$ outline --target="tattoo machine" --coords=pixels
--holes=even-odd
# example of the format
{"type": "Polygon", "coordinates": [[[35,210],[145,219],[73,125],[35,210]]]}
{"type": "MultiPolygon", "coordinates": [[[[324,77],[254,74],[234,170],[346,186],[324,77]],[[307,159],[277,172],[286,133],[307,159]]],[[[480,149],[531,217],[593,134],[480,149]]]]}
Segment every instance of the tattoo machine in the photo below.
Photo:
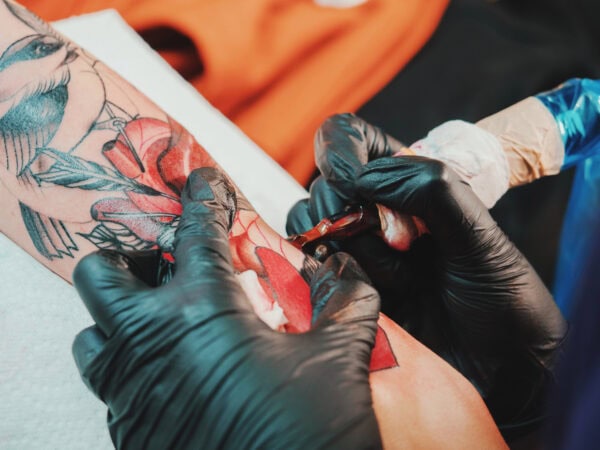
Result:
{"type": "Polygon", "coordinates": [[[343,211],[323,219],[314,227],[303,233],[292,235],[286,240],[300,250],[320,261],[325,260],[332,252],[331,242],[340,241],[352,237],[370,230],[381,229],[381,224],[378,211],[375,206],[370,207],[359,205],[345,207],[343,211]]]}

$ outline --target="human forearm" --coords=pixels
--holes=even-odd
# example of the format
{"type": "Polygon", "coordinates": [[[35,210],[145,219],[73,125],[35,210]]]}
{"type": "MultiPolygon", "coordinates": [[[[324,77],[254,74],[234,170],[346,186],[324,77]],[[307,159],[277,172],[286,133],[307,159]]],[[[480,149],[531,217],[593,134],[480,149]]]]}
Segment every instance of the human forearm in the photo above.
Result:
{"type": "MultiPolygon", "coordinates": [[[[165,185],[155,163],[152,168],[161,138],[171,135],[172,122],[156,107],[129,85],[93,58],[55,33],[46,25],[38,22],[25,11],[2,3],[3,29],[8,30],[12,40],[3,44],[3,62],[0,74],[3,84],[0,150],[2,154],[0,167],[4,201],[10,204],[12,214],[3,214],[2,229],[51,268],[65,278],[70,278],[70,270],[76,259],[102,242],[98,239],[92,240],[94,231],[107,231],[101,237],[114,244],[141,247],[148,244],[163,227],[151,226],[150,213],[165,213],[159,225],[168,223],[170,209],[177,204],[168,197],[174,197],[171,187],[165,185]],[[117,217],[112,221],[102,220],[108,211],[107,199],[117,199],[133,213],[145,202],[150,207],[140,211],[148,216],[137,215],[137,223],[147,225],[142,229],[132,222],[133,215],[117,217]],[[145,166],[134,173],[128,165],[119,160],[119,153],[123,156],[146,158],[145,166]],[[139,130],[146,132],[142,140],[139,130]],[[20,49],[28,40],[30,45],[20,49]]],[[[174,148],[180,153],[187,150],[188,141],[176,146],[168,142],[164,149],[174,148]]]]}

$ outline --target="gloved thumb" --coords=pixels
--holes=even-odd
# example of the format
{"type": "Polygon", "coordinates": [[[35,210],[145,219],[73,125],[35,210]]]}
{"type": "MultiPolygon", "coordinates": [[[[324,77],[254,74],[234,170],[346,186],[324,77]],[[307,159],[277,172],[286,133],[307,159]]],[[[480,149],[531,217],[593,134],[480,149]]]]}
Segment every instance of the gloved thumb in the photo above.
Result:
{"type": "Polygon", "coordinates": [[[237,197],[235,188],[226,176],[217,169],[205,167],[193,171],[189,176],[181,197],[183,209],[179,226],[176,231],[174,245],[175,273],[171,282],[164,289],[175,289],[184,302],[195,305],[194,311],[199,315],[197,320],[203,320],[210,316],[219,316],[225,311],[245,314],[249,312],[252,319],[259,322],[257,316],[253,313],[246,295],[235,276],[228,235],[237,212],[237,197]],[[184,297],[181,292],[187,292],[184,297]]]}
{"type": "Polygon", "coordinates": [[[228,232],[231,227],[236,210],[236,196],[235,189],[226,177],[216,169],[210,168],[201,168],[193,171],[189,176],[181,197],[183,211],[178,228],[175,235],[174,250],[176,269],[175,277],[186,279],[199,279],[200,273],[204,279],[215,278],[233,273],[230,250],[228,240],[228,232]]]}
{"type": "Polygon", "coordinates": [[[370,284],[368,278],[356,262],[350,255],[343,253],[336,253],[325,261],[315,274],[311,283],[311,300],[313,307],[313,330],[324,330],[328,328],[342,329],[348,333],[349,344],[357,343],[360,350],[364,352],[367,361],[375,341],[380,305],[380,299],[378,293],[370,284]]]}
{"type": "Polygon", "coordinates": [[[332,188],[322,176],[318,176],[313,182],[310,187],[310,197],[299,201],[292,207],[287,216],[286,231],[289,235],[302,233],[312,228],[320,221],[324,218],[340,212],[347,204],[332,188]]]}

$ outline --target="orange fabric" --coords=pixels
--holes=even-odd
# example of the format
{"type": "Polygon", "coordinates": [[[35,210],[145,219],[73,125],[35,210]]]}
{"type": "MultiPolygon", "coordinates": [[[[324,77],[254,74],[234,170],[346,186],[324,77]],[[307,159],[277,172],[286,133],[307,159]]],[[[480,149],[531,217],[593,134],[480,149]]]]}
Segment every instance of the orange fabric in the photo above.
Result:
{"type": "MultiPolygon", "coordinates": [[[[344,9],[319,6],[312,0],[106,0],[65,0],[58,2],[43,0],[21,0],[23,4],[48,21],[111,7],[119,11],[126,21],[138,31],[164,26],[172,28],[185,35],[193,42],[200,57],[204,71],[189,75],[189,81],[216,107],[232,120],[300,182],[305,183],[314,169],[312,144],[314,134],[320,123],[331,114],[356,110],[383,87],[421,48],[436,28],[449,0],[370,0],[360,6],[344,9]]],[[[173,65],[185,64],[173,49],[167,49],[165,55],[173,65]]]]}

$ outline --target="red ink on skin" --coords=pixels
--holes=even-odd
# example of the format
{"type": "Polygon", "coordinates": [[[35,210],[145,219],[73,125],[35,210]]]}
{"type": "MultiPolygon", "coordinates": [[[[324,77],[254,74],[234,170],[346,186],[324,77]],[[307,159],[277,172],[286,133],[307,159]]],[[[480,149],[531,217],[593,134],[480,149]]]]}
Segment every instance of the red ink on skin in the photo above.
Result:
{"type": "Polygon", "coordinates": [[[259,278],[266,276],[265,269],[256,256],[255,250],[258,244],[251,239],[249,235],[249,228],[253,226],[258,219],[257,215],[248,224],[244,224],[240,219],[240,212],[238,212],[234,222],[236,226],[241,228],[242,232],[236,235],[230,234],[229,239],[230,243],[230,247],[234,269],[240,272],[247,270],[254,270],[257,274],[259,278]]]}
{"type": "Polygon", "coordinates": [[[173,198],[178,195],[169,186],[159,170],[158,162],[164,153],[170,151],[171,130],[168,123],[156,119],[140,118],[129,122],[125,127],[123,133],[119,134],[112,147],[108,147],[103,150],[104,156],[125,176],[147,186],[151,187],[166,195],[162,196],[152,196],[128,191],[126,195],[142,210],[150,213],[167,212],[181,215],[181,204],[173,198]],[[135,160],[134,150],[144,165],[145,171],[141,171],[135,160]]]}
{"type": "MultiPolygon", "coordinates": [[[[207,153],[181,125],[174,121],[167,122],[150,118],[139,118],[128,123],[111,146],[104,148],[103,154],[121,174],[151,188],[165,195],[149,195],[133,192],[127,192],[128,197],[143,211],[150,213],[168,213],[180,215],[182,211],[178,198],[190,172],[199,167],[215,167],[216,165],[207,153]],[[143,173],[137,163],[133,151],[137,154],[144,166],[145,171],[143,173]]],[[[171,220],[165,218],[159,220],[167,222],[171,220]]]]}
{"type": "Polygon", "coordinates": [[[203,147],[197,143],[193,136],[178,123],[170,119],[169,125],[171,129],[171,134],[168,151],[161,154],[156,164],[162,177],[175,193],[179,196],[184,187],[190,172],[197,168],[206,167],[216,167],[216,164],[203,147]]]}
{"type": "MultiPolygon", "coordinates": [[[[139,209],[131,200],[120,198],[107,198],[99,201],[94,204],[91,211],[93,219],[102,222],[107,222],[118,223],[125,226],[141,239],[150,242],[155,242],[165,227],[164,220],[157,220],[148,215],[148,213],[139,209]]],[[[171,216],[170,220],[174,219],[171,216]]]]}
{"type": "Polygon", "coordinates": [[[310,290],[308,285],[293,266],[283,257],[270,249],[264,248],[256,248],[256,253],[268,276],[268,281],[272,295],[284,312],[289,322],[285,327],[287,332],[298,333],[307,331],[311,328],[312,308],[310,300],[310,290]]]}
{"type": "MultiPolygon", "coordinates": [[[[293,266],[283,257],[270,249],[264,248],[257,248],[256,253],[268,275],[268,281],[273,296],[283,310],[289,322],[285,327],[287,332],[297,333],[307,331],[311,328],[312,308],[310,300],[310,290],[308,285],[293,266]]],[[[378,326],[375,344],[370,361],[370,371],[376,371],[396,367],[397,363],[387,336],[382,328],[378,326]]],[[[268,296],[270,291],[265,288],[268,296]]]]}
{"type": "Polygon", "coordinates": [[[398,364],[391,348],[388,337],[382,327],[378,326],[375,345],[372,352],[369,371],[374,371],[386,369],[398,366],[398,364]]]}
{"type": "MultiPolygon", "coordinates": [[[[154,196],[127,191],[128,199],[113,198],[101,200],[94,205],[92,212],[96,220],[121,223],[145,241],[155,242],[163,229],[182,211],[181,205],[177,200],[189,173],[196,168],[217,165],[187,131],[174,121],[169,122],[148,118],[141,118],[130,121],[112,145],[102,152],[120,173],[165,195],[154,196]],[[132,152],[136,152],[145,167],[144,173],[140,169],[132,152]]],[[[289,322],[285,327],[287,332],[297,333],[308,331],[311,326],[312,310],[309,287],[293,265],[284,256],[285,246],[280,236],[275,242],[262,231],[257,213],[246,212],[250,218],[244,224],[238,211],[236,223],[243,232],[229,237],[235,269],[241,271],[254,269],[263,288],[272,301],[277,301],[284,312],[289,322]]],[[[380,370],[397,366],[387,335],[379,326],[370,366],[371,371],[380,370]]]]}
{"type": "Polygon", "coordinates": [[[92,215],[95,220],[122,224],[143,240],[155,243],[159,237],[177,216],[181,215],[182,207],[178,200],[189,173],[196,168],[217,166],[207,153],[182,126],[172,120],[168,123],[157,119],[147,118],[139,118],[129,122],[111,145],[103,148],[103,154],[121,174],[141,184],[152,188],[163,195],[149,195],[128,191],[126,193],[129,199],[114,198],[104,199],[95,203],[92,207],[92,215]],[[143,173],[137,162],[133,152],[137,154],[145,167],[143,173]]]}

